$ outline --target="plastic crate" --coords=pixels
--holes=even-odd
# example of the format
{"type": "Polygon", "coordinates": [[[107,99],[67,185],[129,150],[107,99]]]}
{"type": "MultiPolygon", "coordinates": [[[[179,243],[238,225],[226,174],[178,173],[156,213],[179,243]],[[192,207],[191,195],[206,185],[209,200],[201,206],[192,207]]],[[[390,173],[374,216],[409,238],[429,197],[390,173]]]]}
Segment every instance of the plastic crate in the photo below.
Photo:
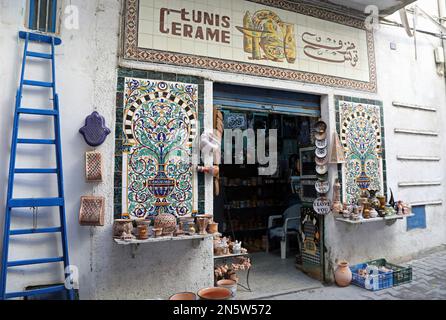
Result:
{"type": "Polygon", "coordinates": [[[409,283],[412,281],[412,266],[404,267],[387,262],[387,260],[383,259],[379,259],[372,261],[366,263],[368,264],[372,264],[378,266],[378,267],[383,266],[393,271],[393,286],[396,286],[404,284],[409,283]]]}
{"type": "Polygon", "coordinates": [[[392,287],[393,285],[393,271],[384,272],[379,270],[378,274],[373,275],[369,275],[365,277],[359,275],[359,269],[366,269],[368,265],[373,265],[378,266],[370,262],[367,262],[350,267],[352,274],[352,283],[367,290],[376,291],[392,287]]]}

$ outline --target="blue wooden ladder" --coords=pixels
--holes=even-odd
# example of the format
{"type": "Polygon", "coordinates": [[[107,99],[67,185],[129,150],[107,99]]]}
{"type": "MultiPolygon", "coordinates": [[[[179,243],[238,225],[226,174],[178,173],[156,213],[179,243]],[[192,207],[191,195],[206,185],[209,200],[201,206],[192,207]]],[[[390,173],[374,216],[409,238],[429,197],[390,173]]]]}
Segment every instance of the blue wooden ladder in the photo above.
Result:
{"type": "Polygon", "coordinates": [[[63,285],[56,285],[39,289],[17,292],[6,293],[8,269],[13,267],[54,263],[63,263],[65,271],[69,265],[67,237],[66,229],[65,206],[63,181],[62,158],[60,125],[59,102],[56,91],[55,68],[55,46],[61,45],[61,39],[54,37],[33,33],[19,32],[19,37],[25,40],[20,83],[16,96],[16,100],[11,149],[6,209],[5,218],[0,289],[0,299],[7,299],[33,296],[65,291],[69,300],[75,299],[73,289],[68,289],[63,285]],[[63,256],[57,257],[11,261],[8,258],[9,241],[11,236],[17,236],[35,234],[53,234],[59,232],[61,236],[63,256]],[[58,188],[58,198],[14,198],[13,195],[15,174],[57,174],[58,188]],[[34,208],[45,207],[59,207],[60,226],[50,228],[11,230],[10,226],[13,209],[28,207],[34,208]],[[57,167],[49,169],[38,169],[16,168],[16,153],[18,144],[39,145],[55,145],[57,167]],[[53,117],[54,121],[55,139],[18,139],[19,119],[21,114],[53,117]],[[40,87],[52,89],[52,109],[36,109],[22,106],[22,91],[25,86],[40,87]],[[52,82],[33,81],[24,79],[26,63],[28,58],[46,59],[51,61],[52,77],[52,82]],[[29,51],[29,42],[36,42],[51,45],[51,54],[29,51]]]}

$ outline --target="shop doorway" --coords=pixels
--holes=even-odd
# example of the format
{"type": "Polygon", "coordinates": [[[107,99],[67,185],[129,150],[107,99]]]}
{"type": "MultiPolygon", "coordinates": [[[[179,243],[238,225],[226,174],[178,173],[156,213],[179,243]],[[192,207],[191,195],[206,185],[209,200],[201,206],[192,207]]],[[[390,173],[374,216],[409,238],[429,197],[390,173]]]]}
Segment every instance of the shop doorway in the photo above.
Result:
{"type": "MultiPolygon", "coordinates": [[[[236,164],[234,144],[232,163],[227,163],[223,160],[226,146],[222,145],[222,163],[220,167],[219,194],[214,196],[214,219],[221,225],[220,230],[224,236],[242,242],[242,246],[247,249],[252,264],[248,279],[244,273],[240,271],[239,281],[244,284],[239,291],[241,299],[258,298],[321,286],[323,280],[323,219],[314,213],[312,206],[317,194],[314,185],[318,178],[315,169],[315,150],[312,132],[313,127],[320,117],[320,96],[221,84],[214,84],[214,107],[224,116],[224,129],[256,130],[265,130],[267,138],[271,129],[277,130],[277,167],[272,175],[260,175],[259,170],[263,166],[258,163],[247,164],[248,144],[246,136],[243,145],[245,155],[243,164],[236,164]]],[[[216,258],[216,266],[223,262],[231,266],[231,262],[216,258]]]]}

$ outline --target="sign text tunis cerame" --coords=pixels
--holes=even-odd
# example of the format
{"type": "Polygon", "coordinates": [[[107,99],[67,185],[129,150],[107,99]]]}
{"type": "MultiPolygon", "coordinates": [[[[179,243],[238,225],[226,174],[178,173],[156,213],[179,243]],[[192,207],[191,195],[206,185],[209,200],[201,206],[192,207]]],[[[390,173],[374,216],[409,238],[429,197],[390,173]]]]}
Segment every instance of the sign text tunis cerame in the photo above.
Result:
{"type": "Polygon", "coordinates": [[[219,42],[229,44],[231,39],[230,28],[230,17],[198,10],[189,10],[185,8],[179,9],[160,8],[160,16],[159,31],[164,34],[169,34],[186,38],[187,38],[219,42]]]}

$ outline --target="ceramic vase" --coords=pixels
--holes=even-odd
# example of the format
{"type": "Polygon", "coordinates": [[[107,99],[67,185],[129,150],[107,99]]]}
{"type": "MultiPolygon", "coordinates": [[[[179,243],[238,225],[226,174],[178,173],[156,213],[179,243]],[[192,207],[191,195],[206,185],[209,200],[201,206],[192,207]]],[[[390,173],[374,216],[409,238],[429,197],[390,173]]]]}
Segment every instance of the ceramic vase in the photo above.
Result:
{"type": "Polygon", "coordinates": [[[209,223],[208,227],[208,231],[211,235],[212,234],[218,233],[218,223],[212,222],[214,223],[209,223]]]}
{"type": "Polygon", "coordinates": [[[176,231],[177,225],[177,220],[175,216],[171,214],[167,213],[162,213],[158,215],[155,218],[154,224],[155,228],[162,228],[162,234],[165,235],[174,235],[172,234],[176,231]]]}
{"type": "Polygon", "coordinates": [[[341,261],[338,265],[338,266],[334,273],[336,284],[341,287],[344,287],[349,286],[352,280],[352,273],[349,267],[349,265],[347,261],[341,261]]]}
{"type": "Polygon", "coordinates": [[[209,219],[208,218],[200,217],[198,218],[197,219],[197,223],[199,230],[199,234],[202,235],[206,235],[207,233],[207,231],[206,230],[209,223],[209,219]]]}
{"type": "Polygon", "coordinates": [[[113,230],[113,234],[115,238],[121,238],[122,234],[125,232],[129,234],[133,231],[133,225],[131,220],[125,219],[117,219],[114,221],[113,230]]]}

